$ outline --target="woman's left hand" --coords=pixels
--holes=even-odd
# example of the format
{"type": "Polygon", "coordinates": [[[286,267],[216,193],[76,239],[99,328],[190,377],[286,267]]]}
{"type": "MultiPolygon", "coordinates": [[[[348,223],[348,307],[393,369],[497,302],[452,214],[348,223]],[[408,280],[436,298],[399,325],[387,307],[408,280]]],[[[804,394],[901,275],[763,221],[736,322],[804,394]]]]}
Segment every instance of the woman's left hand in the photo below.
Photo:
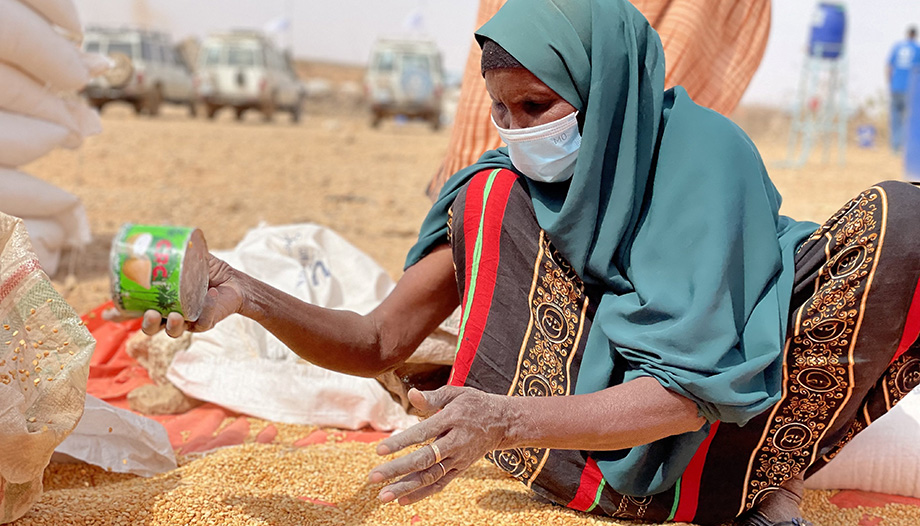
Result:
{"type": "Polygon", "coordinates": [[[386,439],[377,446],[378,455],[389,455],[412,445],[435,439],[433,443],[406,455],[376,467],[370,472],[370,482],[377,483],[400,478],[381,489],[377,497],[384,503],[396,500],[402,505],[410,504],[439,492],[451,481],[490,451],[508,448],[509,436],[511,397],[489,394],[467,387],[445,386],[433,391],[421,392],[412,388],[408,395],[410,402],[424,414],[432,414],[429,418],[400,433],[386,439]]]}

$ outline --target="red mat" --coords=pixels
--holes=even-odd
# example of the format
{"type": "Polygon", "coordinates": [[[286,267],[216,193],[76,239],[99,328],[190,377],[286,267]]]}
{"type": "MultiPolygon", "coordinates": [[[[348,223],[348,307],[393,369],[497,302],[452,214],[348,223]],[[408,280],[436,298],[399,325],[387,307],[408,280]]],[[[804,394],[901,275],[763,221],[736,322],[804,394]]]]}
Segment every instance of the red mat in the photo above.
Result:
{"type": "MultiPolygon", "coordinates": [[[[102,319],[101,313],[114,305],[110,302],[97,307],[82,317],[87,327],[96,339],[96,348],[91,361],[86,392],[117,407],[130,410],[127,394],[137,387],[153,383],[145,369],[126,353],[126,340],[140,329],[141,319],[119,322],[114,322],[102,319]]],[[[210,403],[206,403],[185,413],[174,415],[146,416],[163,424],[167,431],[172,445],[177,454],[185,454],[208,451],[216,448],[243,444],[250,432],[250,422],[240,414],[210,403]],[[228,417],[236,420],[217,432],[228,417]]],[[[294,445],[298,447],[325,442],[330,439],[338,441],[356,441],[372,443],[381,440],[390,434],[372,431],[330,431],[318,430],[297,440],[294,445]]],[[[273,443],[278,433],[277,429],[270,424],[258,434],[255,440],[260,443],[273,443]]]]}

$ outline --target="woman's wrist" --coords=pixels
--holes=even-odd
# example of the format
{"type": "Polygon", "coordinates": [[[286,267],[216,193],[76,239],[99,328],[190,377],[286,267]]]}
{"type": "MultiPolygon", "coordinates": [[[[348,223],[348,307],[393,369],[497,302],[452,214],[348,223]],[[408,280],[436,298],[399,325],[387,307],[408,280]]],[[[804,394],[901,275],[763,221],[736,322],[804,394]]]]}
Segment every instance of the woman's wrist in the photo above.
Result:
{"type": "Polygon", "coordinates": [[[271,296],[262,293],[260,285],[264,286],[265,284],[243,272],[231,268],[233,282],[238,285],[237,290],[240,296],[240,304],[236,312],[245,317],[252,319],[257,322],[261,322],[266,317],[268,309],[266,302],[258,299],[265,296],[269,297],[271,296]]]}

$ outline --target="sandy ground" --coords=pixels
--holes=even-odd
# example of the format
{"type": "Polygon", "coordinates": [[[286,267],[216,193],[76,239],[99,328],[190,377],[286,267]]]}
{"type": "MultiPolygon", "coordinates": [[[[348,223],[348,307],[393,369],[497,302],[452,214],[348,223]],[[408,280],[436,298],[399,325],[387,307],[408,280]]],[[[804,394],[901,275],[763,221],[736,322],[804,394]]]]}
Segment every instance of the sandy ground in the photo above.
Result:
{"type": "MultiPolygon", "coordinates": [[[[215,122],[188,118],[183,110],[169,108],[158,118],[136,117],[126,105],[110,104],[103,111],[104,133],[90,139],[77,151],[60,150],[26,167],[27,171],[81,197],[87,209],[95,238],[84,252],[72,255],[73,278],[68,279],[68,258],[55,278],[56,285],[81,314],[108,299],[107,257],[112,236],[124,222],[184,224],[202,228],[212,249],[230,249],[242,238],[247,230],[263,222],[270,224],[315,222],[333,229],[378,261],[395,279],[401,274],[404,255],[412,243],[429,204],[423,189],[445,152],[450,131],[431,132],[424,124],[387,122],[379,129],[370,129],[366,113],[352,108],[339,112],[333,105],[310,101],[304,121],[293,125],[285,114],[268,124],[253,112],[237,123],[229,113],[220,114],[215,122]]],[[[742,126],[749,128],[785,200],[782,212],[795,218],[823,221],[852,196],[879,180],[902,178],[901,161],[884,148],[862,149],[850,145],[845,166],[838,165],[833,151],[830,164],[823,164],[818,151],[804,167],[795,170],[778,166],[786,156],[786,136],[773,127],[740,118],[742,126]]]]}

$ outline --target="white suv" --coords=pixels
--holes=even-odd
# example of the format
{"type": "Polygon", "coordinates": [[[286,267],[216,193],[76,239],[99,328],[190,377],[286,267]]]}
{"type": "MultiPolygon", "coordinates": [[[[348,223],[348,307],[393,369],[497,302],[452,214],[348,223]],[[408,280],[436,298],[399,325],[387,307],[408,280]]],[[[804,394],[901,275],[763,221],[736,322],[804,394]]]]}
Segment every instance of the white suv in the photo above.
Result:
{"type": "Polygon", "coordinates": [[[233,107],[237,119],[242,119],[244,112],[249,109],[255,109],[261,112],[266,120],[270,121],[277,110],[290,112],[293,123],[299,121],[305,96],[305,89],[291,66],[289,56],[278,51],[268,38],[259,33],[246,31],[238,31],[228,33],[214,34],[204,39],[199,54],[199,64],[195,80],[199,97],[204,102],[208,118],[213,118],[222,107],[233,107]]]}
{"type": "Polygon", "coordinates": [[[434,130],[440,129],[442,109],[441,111],[444,82],[440,52],[434,42],[426,40],[396,39],[381,39],[374,44],[365,79],[365,90],[370,102],[372,117],[371,125],[377,127],[383,118],[400,115],[410,118],[419,118],[427,121],[434,130]]]}
{"type": "Polygon", "coordinates": [[[107,102],[119,100],[132,104],[136,112],[157,115],[163,101],[186,106],[192,116],[196,115],[196,96],[191,72],[167,34],[133,29],[118,29],[90,28],[86,32],[83,44],[84,51],[109,56],[116,65],[104,76],[95,78],[84,88],[84,93],[92,106],[100,110],[107,102]]]}

